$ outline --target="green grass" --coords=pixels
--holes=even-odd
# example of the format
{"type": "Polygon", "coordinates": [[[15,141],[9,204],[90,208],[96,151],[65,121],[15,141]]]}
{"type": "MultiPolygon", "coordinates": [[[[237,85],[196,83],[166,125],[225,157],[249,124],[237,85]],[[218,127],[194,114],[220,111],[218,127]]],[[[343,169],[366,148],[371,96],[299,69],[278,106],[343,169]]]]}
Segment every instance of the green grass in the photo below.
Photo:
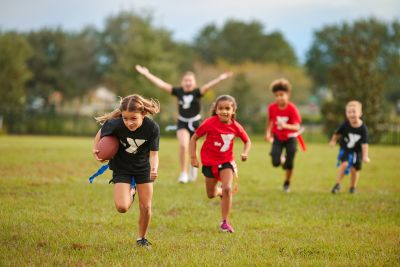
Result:
{"type": "MultiPolygon", "coordinates": [[[[371,164],[363,166],[357,194],[351,195],[347,193],[349,178],[345,179],[342,193],[335,195],[329,194],[336,177],[335,161],[337,150],[322,144],[309,144],[307,153],[297,153],[295,174],[290,195],[282,193],[283,170],[272,168],[268,154],[270,145],[255,140],[248,163],[238,163],[240,172],[239,191],[234,197],[231,221],[236,230],[234,234],[218,233],[220,212],[218,199],[208,200],[206,196],[202,176],[195,183],[184,185],[178,184],[177,142],[173,139],[161,139],[159,178],[154,186],[153,216],[148,235],[154,247],[150,252],[135,247],[138,213],[137,201],[128,213],[120,214],[115,211],[112,196],[112,186],[107,184],[110,172],[97,178],[91,186],[86,179],[100,166],[91,156],[92,138],[0,136],[0,266],[53,265],[82,266],[102,265],[112,266],[322,266],[400,266],[400,147],[370,146],[371,164]]],[[[237,140],[236,150],[243,146],[237,140]]]]}

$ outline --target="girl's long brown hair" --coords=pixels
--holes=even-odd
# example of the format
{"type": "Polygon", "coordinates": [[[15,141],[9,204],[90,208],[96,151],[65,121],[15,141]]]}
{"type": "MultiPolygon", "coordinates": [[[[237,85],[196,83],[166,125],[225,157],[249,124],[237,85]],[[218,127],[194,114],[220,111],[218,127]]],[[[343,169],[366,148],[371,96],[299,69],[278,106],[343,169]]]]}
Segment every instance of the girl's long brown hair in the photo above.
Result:
{"type": "Polygon", "coordinates": [[[120,99],[120,107],[111,112],[107,114],[95,118],[97,123],[104,124],[108,120],[120,117],[122,116],[122,112],[125,111],[133,112],[148,113],[152,115],[159,113],[160,109],[160,105],[158,100],[152,99],[147,99],[137,94],[133,94],[120,99]]]}

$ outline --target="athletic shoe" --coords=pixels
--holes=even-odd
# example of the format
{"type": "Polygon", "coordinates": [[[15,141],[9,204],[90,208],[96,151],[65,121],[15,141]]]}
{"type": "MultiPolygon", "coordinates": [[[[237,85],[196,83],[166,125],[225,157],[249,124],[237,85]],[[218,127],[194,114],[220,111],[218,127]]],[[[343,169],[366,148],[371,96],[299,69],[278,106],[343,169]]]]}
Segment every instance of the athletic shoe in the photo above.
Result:
{"type": "Polygon", "coordinates": [[[151,245],[152,245],[147,239],[143,237],[144,238],[139,239],[136,241],[137,245],[137,246],[146,248],[147,249],[151,249],[151,245]]]}
{"type": "Polygon", "coordinates": [[[222,232],[226,232],[233,233],[234,231],[233,227],[230,224],[229,225],[225,219],[224,221],[222,221],[220,225],[220,229],[222,232]]]}
{"type": "Polygon", "coordinates": [[[179,177],[178,180],[180,183],[188,183],[188,178],[189,180],[188,174],[184,172],[182,172],[179,177]]]}
{"type": "Polygon", "coordinates": [[[198,168],[196,167],[190,166],[189,169],[189,181],[194,182],[192,181],[196,181],[198,174],[198,168]]]}
{"type": "Polygon", "coordinates": [[[354,187],[350,187],[349,192],[349,193],[354,194],[356,192],[356,188],[354,187]]]}
{"type": "Polygon", "coordinates": [[[285,193],[289,193],[290,191],[290,182],[286,181],[285,181],[283,186],[283,190],[285,193]]]}
{"type": "Polygon", "coordinates": [[[341,188],[340,184],[335,184],[331,191],[332,194],[335,194],[339,192],[341,188]]]}

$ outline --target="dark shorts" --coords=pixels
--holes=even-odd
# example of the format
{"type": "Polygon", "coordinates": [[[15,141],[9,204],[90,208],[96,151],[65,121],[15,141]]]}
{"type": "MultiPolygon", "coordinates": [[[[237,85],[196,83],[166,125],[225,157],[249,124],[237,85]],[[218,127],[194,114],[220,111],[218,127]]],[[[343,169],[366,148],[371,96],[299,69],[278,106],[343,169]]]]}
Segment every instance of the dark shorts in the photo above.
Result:
{"type": "Polygon", "coordinates": [[[340,162],[348,162],[349,160],[349,154],[352,153],[353,153],[353,160],[351,164],[351,167],[353,167],[358,171],[360,171],[362,168],[362,153],[358,152],[355,152],[345,151],[343,155],[340,159],[340,162]]]}
{"type": "MultiPolygon", "coordinates": [[[[207,178],[216,178],[213,173],[212,171],[212,167],[210,166],[202,166],[202,171],[203,175],[207,178]]],[[[219,165],[218,168],[219,173],[221,170],[229,168],[233,170],[231,171],[234,171],[234,168],[231,163],[227,162],[229,163],[224,163],[219,165]]]]}
{"type": "Polygon", "coordinates": [[[152,183],[154,181],[150,179],[150,173],[143,174],[129,175],[123,174],[119,174],[113,173],[113,177],[110,183],[126,183],[131,184],[133,178],[136,184],[152,183]]]}
{"type": "Polygon", "coordinates": [[[286,160],[282,167],[287,170],[292,170],[294,167],[294,161],[295,155],[297,151],[297,139],[295,138],[290,138],[286,140],[279,140],[276,135],[274,135],[274,139],[271,150],[270,154],[272,158],[272,163],[274,167],[277,167],[281,165],[281,156],[284,148],[285,152],[286,160]]]}
{"type": "Polygon", "coordinates": [[[177,130],[182,129],[187,129],[192,137],[193,133],[194,135],[194,130],[198,128],[201,122],[201,120],[194,121],[192,124],[193,125],[193,129],[190,129],[189,124],[188,122],[184,122],[179,120],[177,122],[177,130]]]}

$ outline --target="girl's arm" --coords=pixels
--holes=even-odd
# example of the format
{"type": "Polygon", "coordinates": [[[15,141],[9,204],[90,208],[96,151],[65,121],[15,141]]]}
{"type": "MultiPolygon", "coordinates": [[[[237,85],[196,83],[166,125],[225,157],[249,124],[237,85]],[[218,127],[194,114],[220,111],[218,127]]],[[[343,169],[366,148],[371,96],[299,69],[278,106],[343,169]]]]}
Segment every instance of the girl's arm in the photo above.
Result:
{"type": "Polygon", "coordinates": [[[249,153],[251,147],[251,143],[250,138],[245,144],[244,142],[244,147],[243,151],[241,155],[241,159],[242,161],[246,161],[248,157],[248,153],[249,153]]]}
{"type": "Polygon", "coordinates": [[[136,65],[135,67],[138,72],[144,76],[155,85],[160,88],[168,92],[169,93],[171,93],[173,87],[171,84],[167,83],[154,75],[145,67],[140,65],[136,65]]]}
{"type": "Polygon", "coordinates": [[[369,163],[370,161],[368,153],[369,147],[369,145],[367,144],[363,144],[361,145],[362,147],[362,156],[363,154],[362,158],[364,162],[369,163]]]}
{"type": "Polygon", "coordinates": [[[158,151],[150,151],[149,157],[150,167],[150,176],[151,180],[155,180],[157,178],[158,174],[159,159],[158,155],[158,151]]]}
{"type": "Polygon", "coordinates": [[[190,140],[189,146],[189,150],[191,162],[191,165],[195,167],[199,167],[199,163],[197,157],[196,151],[196,147],[197,141],[200,137],[195,133],[190,140]]]}
{"type": "Polygon", "coordinates": [[[338,138],[339,140],[340,135],[338,134],[333,134],[331,139],[329,143],[330,146],[334,147],[336,145],[338,138]]]}
{"type": "Polygon", "coordinates": [[[271,143],[273,142],[273,137],[271,132],[272,130],[273,122],[269,120],[266,125],[265,133],[264,138],[267,141],[271,143]]]}
{"type": "Polygon", "coordinates": [[[106,161],[98,158],[98,154],[99,150],[97,149],[97,145],[100,139],[101,135],[101,128],[97,133],[94,139],[93,149],[92,150],[93,154],[96,159],[97,160],[101,162],[102,162],[106,161]]]}
{"type": "Polygon", "coordinates": [[[220,75],[215,79],[210,81],[201,87],[200,90],[201,95],[203,95],[210,89],[217,84],[226,79],[232,76],[234,74],[231,72],[225,72],[220,75]]]}
{"type": "Polygon", "coordinates": [[[297,131],[300,129],[300,124],[290,124],[282,122],[278,122],[278,127],[282,127],[281,128],[290,130],[297,131]]]}

